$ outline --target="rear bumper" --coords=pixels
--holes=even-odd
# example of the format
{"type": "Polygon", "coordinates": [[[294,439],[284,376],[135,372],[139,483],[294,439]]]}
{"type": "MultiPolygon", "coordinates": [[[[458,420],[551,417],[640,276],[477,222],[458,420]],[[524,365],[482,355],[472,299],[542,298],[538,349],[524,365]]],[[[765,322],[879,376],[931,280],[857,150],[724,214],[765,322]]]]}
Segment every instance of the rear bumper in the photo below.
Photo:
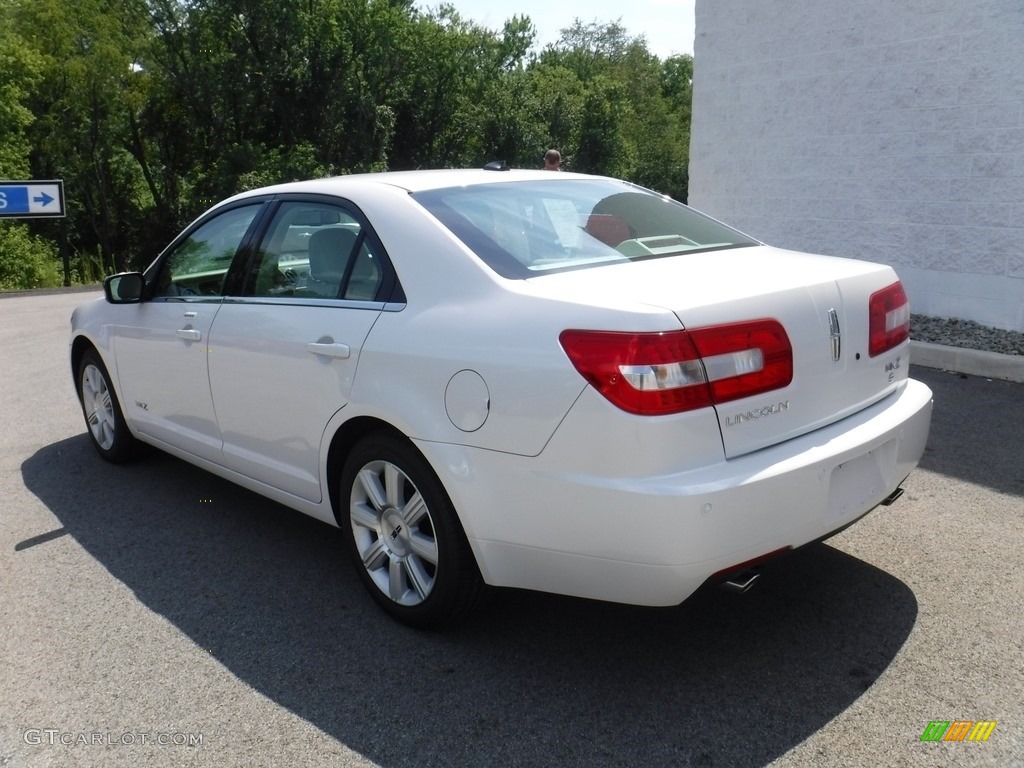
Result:
{"type": "MultiPolygon", "coordinates": [[[[711,575],[780,548],[799,546],[841,529],[875,507],[901,483],[923,454],[930,424],[932,393],[926,385],[910,379],[897,392],[859,413],[799,438],[729,461],[723,460],[694,469],[622,476],[583,474],[571,457],[573,446],[554,440],[539,456],[531,458],[429,442],[420,446],[440,474],[462,518],[485,580],[489,583],[641,605],[675,605],[685,599],[711,575]]],[[[606,451],[630,451],[630,446],[608,444],[606,451]]],[[[637,464],[623,456],[623,467],[637,464]]]]}

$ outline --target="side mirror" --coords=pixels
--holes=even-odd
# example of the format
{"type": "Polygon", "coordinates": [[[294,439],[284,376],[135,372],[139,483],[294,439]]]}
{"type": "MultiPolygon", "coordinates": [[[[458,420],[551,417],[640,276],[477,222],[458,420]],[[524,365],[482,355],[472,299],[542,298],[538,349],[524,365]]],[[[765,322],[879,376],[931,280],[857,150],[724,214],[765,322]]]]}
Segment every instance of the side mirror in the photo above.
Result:
{"type": "Polygon", "coordinates": [[[145,285],[144,276],[139,272],[126,272],[107,277],[102,284],[107,302],[114,304],[122,304],[137,303],[141,301],[145,285]]]}

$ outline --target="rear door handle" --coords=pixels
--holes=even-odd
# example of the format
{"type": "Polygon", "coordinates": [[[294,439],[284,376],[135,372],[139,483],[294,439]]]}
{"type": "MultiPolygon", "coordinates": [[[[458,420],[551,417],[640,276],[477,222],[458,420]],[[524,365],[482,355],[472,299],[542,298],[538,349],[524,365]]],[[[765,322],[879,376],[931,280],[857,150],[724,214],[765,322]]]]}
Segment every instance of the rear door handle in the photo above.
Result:
{"type": "Polygon", "coordinates": [[[351,351],[348,345],[340,343],[331,343],[311,342],[306,344],[306,350],[316,355],[327,356],[342,359],[346,359],[350,357],[351,351]]]}
{"type": "Polygon", "coordinates": [[[202,335],[199,330],[185,328],[187,329],[178,329],[176,332],[177,337],[185,340],[194,341],[199,341],[202,335]]]}

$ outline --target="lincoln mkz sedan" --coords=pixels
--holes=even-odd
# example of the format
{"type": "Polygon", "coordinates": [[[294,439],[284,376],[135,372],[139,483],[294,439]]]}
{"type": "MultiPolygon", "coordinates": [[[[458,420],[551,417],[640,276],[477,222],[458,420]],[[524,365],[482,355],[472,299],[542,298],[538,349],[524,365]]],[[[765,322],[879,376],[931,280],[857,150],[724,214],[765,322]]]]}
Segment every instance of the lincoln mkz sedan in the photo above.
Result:
{"type": "Polygon", "coordinates": [[[889,266],[771,248],[669,198],[622,181],[578,174],[484,169],[370,174],[290,183],[239,194],[213,207],[181,233],[146,270],[107,277],[104,297],[77,309],[72,317],[71,366],[91,440],[102,458],[121,463],[145,443],[339,528],[368,593],[394,618],[416,627],[451,623],[477,606],[493,587],[513,587],[647,606],[678,605],[709,579],[744,588],[760,561],[829,536],[900,494],[900,485],[922,456],[930,423],[932,392],[908,376],[909,307],[904,288],[889,266]]]}

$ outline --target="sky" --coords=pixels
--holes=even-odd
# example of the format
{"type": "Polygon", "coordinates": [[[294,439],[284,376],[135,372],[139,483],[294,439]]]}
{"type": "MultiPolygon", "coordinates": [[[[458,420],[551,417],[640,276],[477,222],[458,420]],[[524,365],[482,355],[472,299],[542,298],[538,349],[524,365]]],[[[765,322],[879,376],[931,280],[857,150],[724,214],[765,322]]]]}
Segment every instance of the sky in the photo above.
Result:
{"type": "MultiPolygon", "coordinates": [[[[633,37],[642,35],[646,38],[648,50],[663,59],[675,54],[693,54],[695,0],[569,0],[565,2],[554,2],[550,0],[507,0],[503,4],[492,0],[445,0],[447,4],[454,6],[461,16],[486,27],[500,31],[505,21],[515,15],[528,15],[537,31],[535,46],[539,49],[557,40],[561,29],[570,26],[578,17],[584,24],[596,21],[603,23],[619,21],[633,37]]],[[[417,6],[424,9],[437,9],[442,0],[419,0],[417,6]]]]}

